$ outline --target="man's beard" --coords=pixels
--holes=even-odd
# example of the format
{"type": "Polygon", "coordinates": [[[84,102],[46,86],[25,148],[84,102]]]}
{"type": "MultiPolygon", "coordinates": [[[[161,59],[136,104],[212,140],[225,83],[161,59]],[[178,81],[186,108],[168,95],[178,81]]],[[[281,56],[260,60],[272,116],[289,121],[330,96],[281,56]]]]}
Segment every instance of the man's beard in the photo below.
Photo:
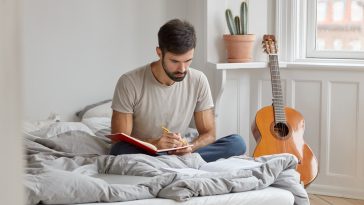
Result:
{"type": "Polygon", "coordinates": [[[168,71],[166,68],[167,67],[164,62],[164,55],[162,58],[162,66],[165,72],[170,79],[176,82],[180,82],[181,81],[185,78],[187,74],[187,70],[184,72],[175,72],[173,73],[168,71]],[[179,74],[184,74],[182,75],[184,76],[180,77],[175,76],[179,74]]]}

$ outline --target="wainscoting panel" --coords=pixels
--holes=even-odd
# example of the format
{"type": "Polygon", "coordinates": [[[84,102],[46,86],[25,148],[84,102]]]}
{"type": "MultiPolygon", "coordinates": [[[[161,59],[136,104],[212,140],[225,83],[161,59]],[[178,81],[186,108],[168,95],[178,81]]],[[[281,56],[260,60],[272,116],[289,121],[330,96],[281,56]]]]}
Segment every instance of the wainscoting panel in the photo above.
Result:
{"type": "Polygon", "coordinates": [[[362,81],[360,81],[359,86],[358,96],[359,104],[358,123],[358,145],[357,143],[358,151],[358,155],[357,153],[358,159],[358,171],[359,177],[358,175],[359,180],[357,181],[362,182],[363,182],[362,186],[364,187],[364,140],[364,82],[362,81]]]}
{"type": "Polygon", "coordinates": [[[357,137],[358,91],[358,84],[349,82],[329,82],[329,96],[330,100],[328,105],[330,110],[329,115],[330,122],[329,123],[328,149],[329,159],[327,162],[328,168],[328,175],[339,177],[357,176],[357,163],[358,158],[357,153],[357,143],[358,135],[357,137]]]}
{"type": "Polygon", "coordinates": [[[293,98],[292,107],[295,107],[296,110],[302,114],[305,120],[305,126],[304,139],[307,145],[308,144],[315,154],[316,158],[320,161],[320,147],[321,143],[320,136],[321,102],[321,81],[301,80],[295,80],[297,81],[292,81],[293,85],[292,94],[293,98]]]}
{"type": "Polygon", "coordinates": [[[217,135],[218,138],[223,137],[227,135],[235,133],[239,133],[239,127],[240,129],[239,123],[238,112],[236,112],[240,109],[239,102],[239,90],[238,81],[236,80],[228,80],[226,83],[225,91],[222,95],[222,99],[226,99],[221,101],[220,114],[221,119],[225,119],[225,123],[221,126],[218,128],[220,128],[219,132],[222,133],[217,135]]]}
{"type": "Polygon", "coordinates": [[[238,72],[230,72],[226,80],[223,80],[224,88],[222,93],[221,98],[216,105],[217,119],[217,137],[221,137],[226,136],[232,134],[238,134],[243,137],[247,145],[247,151],[249,154],[250,150],[249,144],[251,140],[249,139],[250,133],[250,126],[251,122],[250,115],[250,79],[248,75],[245,75],[238,72]],[[223,119],[225,121],[223,123],[219,123],[219,119],[223,119]]]}

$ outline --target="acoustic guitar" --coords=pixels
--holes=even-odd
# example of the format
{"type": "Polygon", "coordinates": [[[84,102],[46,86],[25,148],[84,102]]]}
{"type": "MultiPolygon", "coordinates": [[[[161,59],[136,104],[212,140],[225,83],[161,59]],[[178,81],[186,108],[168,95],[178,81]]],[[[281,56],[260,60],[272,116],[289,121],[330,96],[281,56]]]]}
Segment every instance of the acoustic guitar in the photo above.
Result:
{"type": "Polygon", "coordinates": [[[274,35],[264,35],[262,44],[265,52],[269,55],[269,64],[271,79],[273,101],[272,106],[268,106],[261,109],[256,113],[255,121],[252,125],[252,131],[257,144],[253,154],[254,157],[258,157],[264,155],[283,153],[290,153],[294,155],[298,158],[299,162],[297,166],[297,170],[300,174],[301,183],[306,187],[315,179],[318,173],[318,162],[311,149],[304,141],[303,137],[305,126],[305,122],[303,116],[297,111],[295,109],[284,106],[278,61],[276,41],[274,35]]]}

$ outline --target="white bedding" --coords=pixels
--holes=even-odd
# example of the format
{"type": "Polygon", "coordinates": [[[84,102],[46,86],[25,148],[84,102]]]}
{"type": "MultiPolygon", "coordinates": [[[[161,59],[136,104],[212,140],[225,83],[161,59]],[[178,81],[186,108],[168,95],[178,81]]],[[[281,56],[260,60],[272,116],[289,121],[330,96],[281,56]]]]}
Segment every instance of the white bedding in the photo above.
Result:
{"type": "Polygon", "coordinates": [[[160,198],[140,200],[124,202],[104,203],[88,203],[82,205],[294,205],[294,198],[292,194],[288,191],[282,189],[271,187],[269,187],[264,189],[260,190],[244,192],[219,195],[211,196],[198,197],[194,197],[188,201],[184,202],[178,202],[173,200],[167,199],[160,199],[160,198]]]}
{"type": "MultiPolygon", "coordinates": [[[[82,205],[150,205],[225,205],[223,204],[230,205],[290,205],[294,204],[294,198],[291,192],[281,189],[273,187],[269,187],[264,189],[252,191],[211,196],[194,197],[188,201],[184,202],[178,202],[173,200],[157,198],[153,199],[148,199],[132,201],[125,202],[103,203],[88,203],[82,205]]],[[[147,181],[149,177],[131,176],[109,175],[103,174],[99,174],[94,176],[94,177],[102,179],[111,184],[136,184],[147,181]]]]}
{"type": "MultiPolygon", "coordinates": [[[[270,187],[260,190],[209,196],[193,197],[189,200],[184,202],[180,202],[169,199],[156,198],[150,199],[144,199],[124,202],[102,203],[86,203],[86,204],[109,205],[137,205],[141,204],[154,205],[172,205],[176,204],[181,205],[188,205],[192,204],[199,205],[232,205],[236,204],[243,205],[258,205],[263,204],[276,205],[294,204],[294,195],[289,191],[279,188],[270,187]]],[[[50,140],[57,145],[55,148],[72,153],[78,153],[82,155],[86,154],[106,154],[108,150],[108,141],[104,139],[102,135],[94,134],[100,130],[100,126],[94,126],[98,124],[104,125],[105,118],[100,118],[100,120],[96,119],[90,119],[89,123],[81,122],[82,126],[78,126],[75,128],[76,123],[55,123],[58,125],[49,125],[42,128],[48,130],[52,127],[52,136],[48,137],[49,133],[38,132],[32,132],[40,135],[38,136],[31,136],[32,141],[37,138],[39,139],[50,140]],[[83,143],[73,144],[76,146],[71,146],[62,142],[65,141],[69,141],[73,143],[78,142],[80,139],[83,143]],[[85,125],[90,128],[87,132],[83,129],[85,125]],[[81,133],[76,134],[76,131],[81,133]],[[77,146],[81,144],[84,146],[77,146]],[[94,132],[91,134],[88,132],[94,132]]],[[[99,174],[93,177],[105,180],[108,184],[138,184],[147,180],[149,177],[130,176],[103,174],[99,174]]]]}

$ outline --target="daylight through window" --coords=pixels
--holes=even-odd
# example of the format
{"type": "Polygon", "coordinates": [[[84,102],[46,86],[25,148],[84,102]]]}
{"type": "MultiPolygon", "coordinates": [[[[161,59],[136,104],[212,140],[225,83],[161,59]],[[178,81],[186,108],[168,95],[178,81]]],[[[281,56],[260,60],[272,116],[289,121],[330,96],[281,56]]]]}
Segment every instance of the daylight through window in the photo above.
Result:
{"type": "Polygon", "coordinates": [[[316,11],[316,42],[315,47],[316,51],[364,51],[364,0],[317,0],[316,11]]]}

